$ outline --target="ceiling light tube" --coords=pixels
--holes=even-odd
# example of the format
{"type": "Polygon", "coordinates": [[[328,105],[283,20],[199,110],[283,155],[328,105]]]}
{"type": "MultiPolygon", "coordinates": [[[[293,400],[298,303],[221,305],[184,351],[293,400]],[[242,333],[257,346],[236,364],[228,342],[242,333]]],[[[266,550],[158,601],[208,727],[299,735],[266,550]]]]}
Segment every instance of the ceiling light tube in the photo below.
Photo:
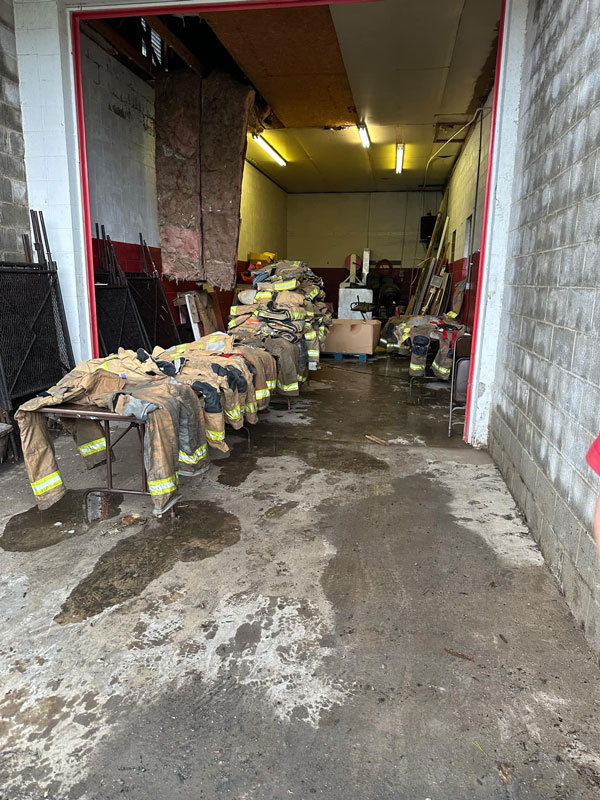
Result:
{"type": "Polygon", "coordinates": [[[362,123],[358,126],[358,131],[362,144],[364,148],[369,148],[371,143],[369,135],[366,124],[362,123]]]}
{"type": "Polygon", "coordinates": [[[262,136],[257,135],[253,134],[253,140],[274,160],[281,166],[286,166],[287,162],[262,136]]]}
{"type": "Polygon", "coordinates": [[[401,174],[403,169],[404,151],[404,144],[397,144],[396,149],[396,166],[395,170],[397,174],[401,174]]]}

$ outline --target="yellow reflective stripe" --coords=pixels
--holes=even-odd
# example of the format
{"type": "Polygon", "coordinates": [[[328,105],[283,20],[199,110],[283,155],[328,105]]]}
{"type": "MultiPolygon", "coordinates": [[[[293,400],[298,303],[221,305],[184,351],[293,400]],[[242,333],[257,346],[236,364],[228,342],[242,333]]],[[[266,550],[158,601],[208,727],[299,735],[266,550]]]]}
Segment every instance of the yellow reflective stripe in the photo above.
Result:
{"type": "Polygon", "coordinates": [[[380,337],[380,342],[387,345],[388,341],[388,340],[382,337],[380,337]]]}
{"type": "Polygon", "coordinates": [[[297,285],[297,280],[295,279],[279,282],[273,284],[274,291],[282,291],[295,289],[297,285]]]}
{"type": "Polygon", "coordinates": [[[318,333],[314,330],[310,330],[304,333],[304,339],[307,340],[311,340],[315,338],[317,334],[318,333]]]}
{"type": "Polygon", "coordinates": [[[273,296],[271,291],[261,290],[262,291],[257,291],[257,292],[254,299],[256,300],[263,299],[269,299],[273,296]]]}
{"type": "Polygon", "coordinates": [[[267,387],[270,389],[275,389],[277,385],[277,381],[275,380],[267,380],[267,387]]]}
{"type": "Polygon", "coordinates": [[[298,311],[290,310],[290,314],[292,319],[302,320],[306,318],[306,312],[302,311],[298,311]]]}
{"type": "Polygon", "coordinates": [[[307,381],[307,376],[297,375],[297,378],[299,383],[303,383],[307,381]]]}
{"type": "Polygon", "coordinates": [[[318,358],[320,353],[321,352],[317,349],[310,349],[307,351],[309,359],[310,358],[318,358]]]}
{"type": "Polygon", "coordinates": [[[245,412],[250,413],[256,413],[257,411],[257,404],[254,402],[250,402],[252,403],[247,403],[244,407],[245,412]]]}
{"type": "Polygon", "coordinates": [[[106,439],[103,437],[96,440],[86,443],[77,447],[80,453],[84,457],[100,451],[106,450],[106,439]]]}
{"type": "Polygon", "coordinates": [[[410,364],[409,367],[409,371],[420,372],[424,371],[425,369],[425,365],[418,365],[410,364]]]}
{"type": "Polygon", "coordinates": [[[224,413],[227,418],[231,419],[238,419],[242,414],[242,410],[239,404],[232,409],[225,409],[224,413]]]}
{"type": "Polygon", "coordinates": [[[230,309],[230,315],[235,316],[237,315],[237,312],[238,306],[231,306],[230,309]]]}
{"type": "Polygon", "coordinates": [[[268,388],[257,390],[256,390],[255,394],[257,399],[263,399],[269,397],[270,397],[270,392],[268,388]]]}
{"type": "Polygon", "coordinates": [[[433,369],[441,374],[448,374],[451,370],[452,369],[441,366],[434,361],[432,365],[433,369]]]}
{"type": "Polygon", "coordinates": [[[307,295],[309,299],[312,299],[317,296],[319,292],[319,288],[318,287],[314,287],[307,295]]]}
{"type": "Polygon", "coordinates": [[[453,311],[449,311],[446,316],[447,316],[451,318],[455,318],[458,316],[457,312],[453,311]]]}
{"type": "Polygon", "coordinates": [[[298,382],[293,382],[289,384],[283,384],[279,379],[277,382],[277,386],[280,390],[285,391],[298,391],[298,382]]]}
{"type": "Polygon", "coordinates": [[[175,347],[175,355],[181,355],[185,352],[187,348],[187,344],[180,344],[175,347]]]}
{"type": "Polygon", "coordinates": [[[228,323],[228,329],[233,327],[237,324],[236,321],[237,320],[233,320],[228,323]]]}
{"type": "Polygon", "coordinates": [[[52,489],[63,484],[63,482],[59,472],[57,471],[30,484],[35,495],[39,496],[52,489]]]}
{"type": "Polygon", "coordinates": [[[225,431],[217,431],[206,429],[205,432],[208,439],[212,441],[220,441],[224,440],[225,436],[225,431]]]}
{"type": "Polygon", "coordinates": [[[179,454],[179,461],[188,464],[197,464],[201,460],[207,456],[207,445],[203,444],[195,450],[193,454],[189,455],[180,449],[179,454]]]}
{"type": "Polygon", "coordinates": [[[311,319],[315,316],[315,312],[311,311],[305,311],[307,318],[311,319]]]}
{"type": "Polygon", "coordinates": [[[179,478],[178,473],[174,473],[174,474],[164,479],[148,481],[148,487],[151,495],[158,495],[171,492],[175,490],[179,483],[179,478]]]}

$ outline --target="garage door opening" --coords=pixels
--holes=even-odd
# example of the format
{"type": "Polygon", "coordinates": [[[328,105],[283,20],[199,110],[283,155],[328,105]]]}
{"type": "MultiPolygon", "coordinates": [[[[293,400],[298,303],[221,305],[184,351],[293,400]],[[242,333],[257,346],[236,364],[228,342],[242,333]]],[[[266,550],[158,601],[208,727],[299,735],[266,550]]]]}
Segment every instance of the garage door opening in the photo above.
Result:
{"type": "MultiPolygon", "coordinates": [[[[433,10],[390,3],[346,3],[278,8],[176,9],[111,11],[110,18],[86,11],[75,19],[76,76],[80,90],[78,117],[82,142],[91,322],[100,354],[107,355],[117,342],[128,347],[145,330],[144,347],[186,342],[204,333],[203,322],[184,295],[202,288],[214,307],[217,327],[224,329],[255,264],[285,259],[305,262],[322,281],[331,316],[380,322],[383,335],[369,333],[370,344],[348,341],[343,323],[335,323],[340,335],[327,346],[342,354],[353,348],[370,357],[384,354],[410,365],[411,389],[427,397],[426,379],[446,380],[453,364],[455,332],[474,334],[476,314],[501,3],[436,3],[433,10]],[[253,97],[244,112],[245,137],[220,142],[219,130],[230,132],[226,114],[209,130],[216,100],[202,94],[218,74],[253,97]],[[427,325],[425,359],[411,357],[419,322],[427,325]],[[143,289],[150,298],[147,323],[135,292],[143,289]],[[120,343],[101,332],[105,326],[119,327],[120,343]],[[107,291],[107,284],[123,282],[123,273],[130,288],[107,291]],[[445,347],[446,359],[434,358],[445,347]],[[220,163],[220,182],[213,178],[220,163]]],[[[466,358],[476,345],[473,335],[461,351],[466,358]]]]}

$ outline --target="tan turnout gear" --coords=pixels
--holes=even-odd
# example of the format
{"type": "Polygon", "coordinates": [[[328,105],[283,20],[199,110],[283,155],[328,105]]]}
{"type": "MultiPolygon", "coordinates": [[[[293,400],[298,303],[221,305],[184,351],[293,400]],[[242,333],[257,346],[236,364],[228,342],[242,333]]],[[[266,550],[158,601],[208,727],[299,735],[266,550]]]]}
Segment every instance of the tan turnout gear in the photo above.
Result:
{"type": "Polygon", "coordinates": [[[432,364],[432,370],[441,380],[449,380],[452,371],[454,351],[456,341],[464,335],[466,331],[465,326],[452,324],[446,322],[438,325],[439,347],[438,352],[432,364]]]}
{"type": "MultiPolygon", "coordinates": [[[[37,504],[40,509],[48,508],[65,494],[65,487],[56,461],[53,443],[48,430],[48,419],[38,411],[47,406],[58,407],[65,403],[95,406],[146,421],[144,454],[148,478],[148,487],[157,512],[165,508],[177,490],[180,467],[189,474],[199,474],[207,460],[206,440],[203,432],[201,403],[192,390],[166,376],[146,377],[146,381],[129,383],[122,375],[105,369],[100,365],[83,362],[44,395],[32,399],[21,406],[15,416],[19,423],[24,459],[37,504]]],[[[83,458],[96,463],[105,458],[106,444],[103,429],[98,422],[86,420],[71,420],[70,429],[75,432],[78,449],[83,458]]],[[[140,377],[136,367],[135,377],[140,377]]]]}
{"type": "Polygon", "coordinates": [[[430,344],[431,324],[422,324],[411,329],[411,337],[412,349],[409,367],[409,375],[412,377],[421,377],[425,375],[427,357],[430,344]]]}

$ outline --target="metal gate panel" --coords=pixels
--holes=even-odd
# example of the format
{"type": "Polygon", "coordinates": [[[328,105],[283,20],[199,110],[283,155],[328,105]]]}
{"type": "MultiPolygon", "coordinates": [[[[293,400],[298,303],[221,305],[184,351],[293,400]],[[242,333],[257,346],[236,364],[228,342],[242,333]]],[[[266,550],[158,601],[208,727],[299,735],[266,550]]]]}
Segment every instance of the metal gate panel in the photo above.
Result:
{"type": "Polygon", "coordinates": [[[159,346],[165,349],[180,343],[180,337],[174,321],[159,277],[146,275],[142,273],[126,273],[125,275],[140,317],[144,325],[151,347],[159,346]]]}
{"type": "Polygon", "coordinates": [[[107,356],[118,351],[119,347],[136,351],[139,347],[150,351],[150,344],[146,330],[138,312],[128,285],[103,285],[95,284],[95,291],[98,332],[100,351],[100,356],[107,356]]]}
{"type": "Polygon", "coordinates": [[[37,394],[56,384],[75,365],[65,319],[57,271],[53,267],[31,264],[11,264],[1,263],[0,268],[0,354],[6,394],[11,401],[37,394]]]}

